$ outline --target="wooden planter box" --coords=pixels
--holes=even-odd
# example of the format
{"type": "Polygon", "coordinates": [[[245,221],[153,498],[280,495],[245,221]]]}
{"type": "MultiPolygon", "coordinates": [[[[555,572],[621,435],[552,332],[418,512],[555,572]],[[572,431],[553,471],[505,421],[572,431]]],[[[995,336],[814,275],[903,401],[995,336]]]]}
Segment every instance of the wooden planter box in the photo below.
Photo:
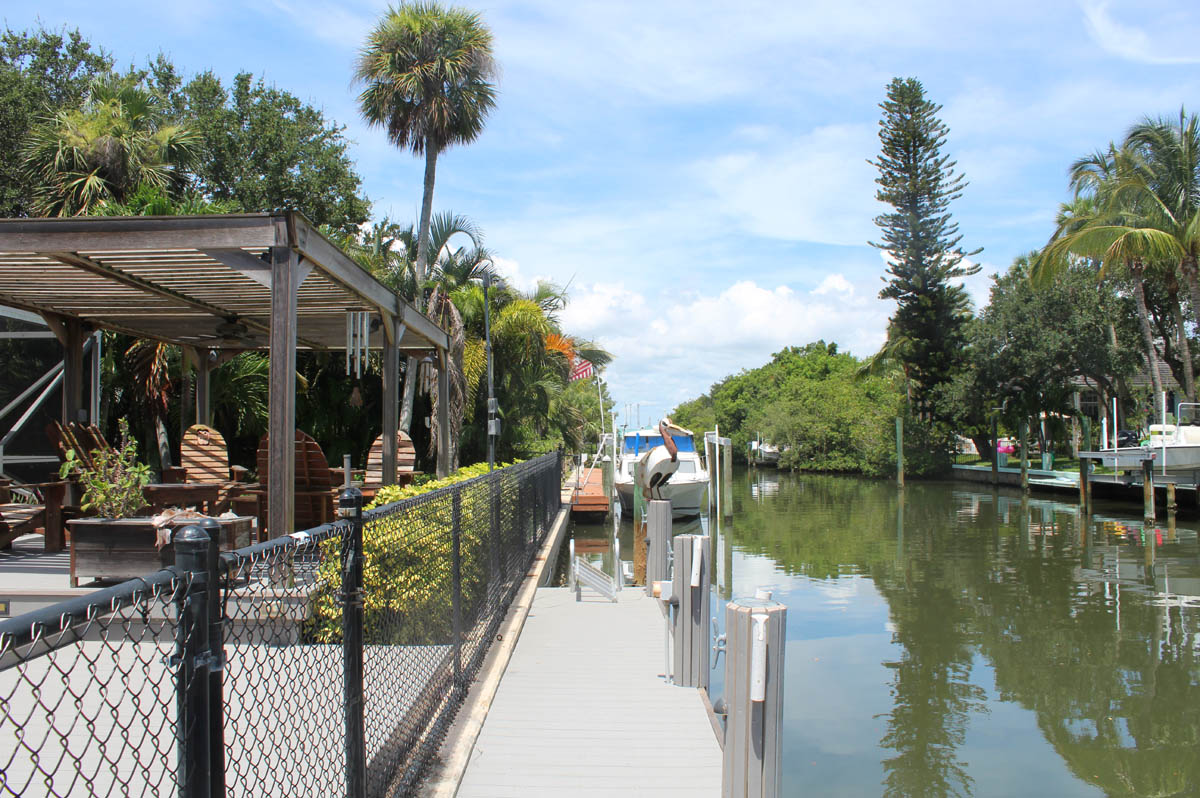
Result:
{"type": "MultiPolygon", "coordinates": [[[[173,543],[159,549],[155,546],[156,532],[148,516],[115,520],[90,518],[68,521],[71,534],[70,545],[70,581],[74,588],[82,577],[121,581],[151,573],[174,564],[175,559],[173,543]]],[[[220,547],[224,552],[251,545],[252,520],[249,516],[229,519],[218,519],[222,530],[220,547]]],[[[193,520],[181,520],[167,524],[174,530],[193,524],[193,520]]]]}

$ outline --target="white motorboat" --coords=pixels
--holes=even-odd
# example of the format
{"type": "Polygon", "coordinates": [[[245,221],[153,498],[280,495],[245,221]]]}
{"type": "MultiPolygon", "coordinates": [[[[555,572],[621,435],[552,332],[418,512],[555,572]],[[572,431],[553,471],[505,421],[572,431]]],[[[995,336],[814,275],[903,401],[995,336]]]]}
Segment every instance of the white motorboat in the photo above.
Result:
{"type": "Polygon", "coordinates": [[[1182,403],[1177,406],[1176,416],[1180,422],[1176,424],[1153,424],[1149,426],[1149,435],[1142,445],[1105,448],[1096,451],[1080,452],[1079,456],[1094,459],[1101,465],[1123,469],[1139,469],[1146,460],[1152,461],[1155,472],[1187,472],[1200,471],[1200,404],[1182,403]]]}
{"type": "MultiPolygon", "coordinates": [[[[672,502],[673,518],[685,518],[699,516],[706,505],[709,477],[696,450],[693,434],[688,430],[671,436],[677,448],[677,468],[666,483],[654,489],[655,495],[672,502]]],[[[650,428],[626,432],[623,436],[619,462],[614,482],[624,512],[632,512],[635,490],[634,465],[655,448],[664,446],[663,435],[659,429],[650,428]]]]}
{"type": "Polygon", "coordinates": [[[759,439],[750,442],[749,462],[753,465],[759,466],[778,467],[780,456],[780,448],[759,439]]]}

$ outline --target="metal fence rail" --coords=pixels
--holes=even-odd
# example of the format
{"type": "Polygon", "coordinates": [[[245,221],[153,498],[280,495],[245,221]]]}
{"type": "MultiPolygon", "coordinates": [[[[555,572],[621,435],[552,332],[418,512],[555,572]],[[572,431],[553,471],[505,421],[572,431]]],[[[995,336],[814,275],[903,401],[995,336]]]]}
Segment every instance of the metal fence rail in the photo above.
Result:
{"type": "Polygon", "coordinates": [[[216,524],[177,533],[175,567],[0,623],[0,796],[279,796],[312,795],[401,796],[411,792],[449,725],[559,507],[562,461],[553,454],[426,494],[365,512],[350,491],[342,500],[343,518],[338,522],[232,552],[217,554],[216,524]]]}

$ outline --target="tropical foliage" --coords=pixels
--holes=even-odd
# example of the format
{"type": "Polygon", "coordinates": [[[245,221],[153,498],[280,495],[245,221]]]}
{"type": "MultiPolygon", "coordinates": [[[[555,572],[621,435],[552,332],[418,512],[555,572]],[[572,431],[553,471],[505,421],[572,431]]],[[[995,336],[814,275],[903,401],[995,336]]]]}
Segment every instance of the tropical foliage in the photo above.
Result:
{"type": "MultiPolygon", "coordinates": [[[[0,173],[0,198],[18,213],[157,215],[220,213],[298,207],[377,278],[444,326],[451,336],[449,416],[453,464],[484,458],[487,389],[485,319],[490,317],[502,434],[497,445],[498,458],[526,457],[598,436],[601,399],[593,382],[570,384],[570,368],[582,356],[601,369],[611,356],[563,329],[557,319],[568,297],[548,283],[527,292],[509,286],[498,276],[478,225],[464,216],[431,210],[434,170],[438,154],[477,137],[495,100],[490,34],[476,14],[418,2],[389,10],[366,43],[359,63],[364,115],[385,127],[393,144],[426,156],[427,170],[421,217],[413,227],[384,218],[364,226],[370,209],[347,151],[343,128],[288,92],[241,72],[227,85],[211,71],[186,78],[162,55],[145,67],[116,72],[109,57],[76,34],[7,34],[0,46],[0,95],[13,100],[0,114],[0,139],[28,140],[20,174],[0,173]]],[[[155,465],[164,430],[170,436],[190,421],[190,358],[173,346],[105,333],[103,428],[111,436],[120,417],[138,431],[143,457],[155,465]]],[[[297,424],[313,433],[333,460],[348,452],[359,462],[379,430],[383,390],[377,358],[361,378],[347,379],[340,356],[306,351],[299,354],[297,424]]],[[[247,352],[213,361],[211,408],[235,460],[249,462],[266,422],[268,360],[263,354],[247,352]]],[[[411,427],[425,469],[432,470],[440,397],[433,364],[407,363],[402,424],[411,427]]]]}
{"type": "Polygon", "coordinates": [[[105,75],[93,79],[82,107],[61,109],[32,129],[24,149],[24,162],[30,183],[34,185],[33,209],[42,216],[69,216],[93,213],[109,203],[121,203],[142,185],[178,194],[187,182],[187,168],[197,156],[199,135],[188,127],[171,123],[163,108],[160,97],[131,78],[105,75]]]}
{"type": "MultiPolygon", "coordinates": [[[[736,457],[744,458],[751,441],[759,437],[781,448],[781,466],[802,470],[854,472],[875,475],[890,473],[895,469],[894,417],[905,412],[900,373],[861,376],[863,363],[851,355],[839,352],[837,345],[820,341],[801,347],[790,347],[775,354],[769,364],[733,375],[714,385],[708,394],[674,409],[671,419],[692,430],[708,430],[718,424],[722,435],[731,437],[736,457]]],[[[914,464],[918,472],[930,469],[932,464],[914,464]]]]}

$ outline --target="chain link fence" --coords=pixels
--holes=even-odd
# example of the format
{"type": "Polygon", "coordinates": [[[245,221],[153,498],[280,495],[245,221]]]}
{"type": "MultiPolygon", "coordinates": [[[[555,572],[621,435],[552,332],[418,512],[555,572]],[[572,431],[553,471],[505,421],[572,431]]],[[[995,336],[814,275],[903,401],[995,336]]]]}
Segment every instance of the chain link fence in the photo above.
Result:
{"type": "Polygon", "coordinates": [[[331,524],[231,552],[217,553],[215,521],[176,533],[176,566],[0,623],[0,796],[288,796],[309,795],[400,796],[411,794],[454,717],[539,546],[559,510],[562,457],[552,454],[420,496],[363,512],[344,494],[345,518],[331,524]]]}

